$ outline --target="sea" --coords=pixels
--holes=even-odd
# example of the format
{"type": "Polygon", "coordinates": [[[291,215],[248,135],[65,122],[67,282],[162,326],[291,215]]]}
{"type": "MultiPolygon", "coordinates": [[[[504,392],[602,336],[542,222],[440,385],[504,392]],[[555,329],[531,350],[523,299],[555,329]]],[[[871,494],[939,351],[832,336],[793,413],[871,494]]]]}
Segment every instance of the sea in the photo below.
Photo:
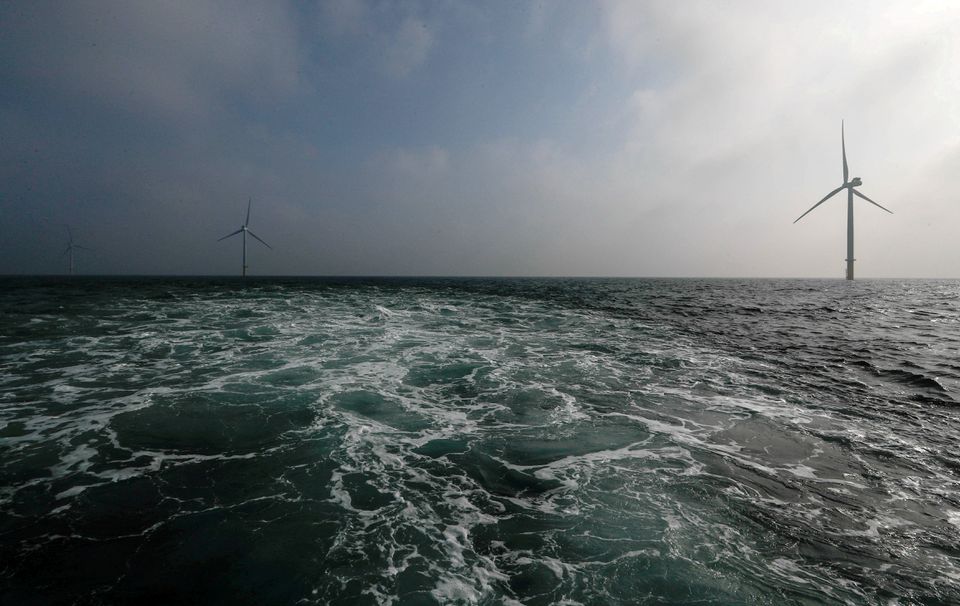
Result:
{"type": "Polygon", "coordinates": [[[357,278],[13,278],[0,278],[0,604],[425,604],[799,604],[960,604],[960,282],[924,280],[357,278]]]}

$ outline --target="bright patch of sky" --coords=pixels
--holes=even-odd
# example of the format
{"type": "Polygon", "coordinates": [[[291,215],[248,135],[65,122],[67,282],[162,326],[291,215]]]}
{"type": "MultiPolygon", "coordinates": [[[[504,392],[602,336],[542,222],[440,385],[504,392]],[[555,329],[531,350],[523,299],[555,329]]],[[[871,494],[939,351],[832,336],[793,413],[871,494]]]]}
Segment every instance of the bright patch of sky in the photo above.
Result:
{"type": "Polygon", "coordinates": [[[252,274],[751,276],[843,276],[847,203],[839,194],[795,225],[792,221],[840,183],[840,121],[845,119],[848,160],[865,193],[896,213],[891,216],[862,201],[855,206],[858,277],[960,277],[960,203],[960,65],[957,61],[960,5],[940,2],[386,2],[356,0],[304,3],[191,1],[187,2],[11,2],[0,4],[0,273],[64,273],[68,224],[78,243],[96,250],[76,257],[81,273],[239,274],[239,241],[216,239],[238,228],[252,197],[251,228],[275,249],[247,242],[252,274]]]}

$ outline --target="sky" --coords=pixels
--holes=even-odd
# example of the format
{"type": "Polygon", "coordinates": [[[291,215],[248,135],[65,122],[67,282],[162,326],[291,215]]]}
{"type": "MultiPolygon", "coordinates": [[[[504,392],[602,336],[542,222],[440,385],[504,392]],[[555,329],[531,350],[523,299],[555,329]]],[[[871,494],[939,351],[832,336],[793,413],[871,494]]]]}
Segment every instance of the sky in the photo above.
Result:
{"type": "Polygon", "coordinates": [[[250,275],[439,275],[761,277],[842,277],[846,252],[846,199],[841,193],[793,225],[795,219],[842,182],[840,130],[844,120],[850,175],[862,177],[861,191],[896,214],[855,201],[857,277],[960,277],[960,2],[624,1],[497,2],[336,0],[312,3],[276,1],[90,2],[0,2],[0,274],[61,274],[67,271],[67,226],[86,251],[75,252],[78,274],[239,274],[241,239],[217,240],[240,227],[252,199],[250,228],[274,249],[247,240],[250,275]]]}

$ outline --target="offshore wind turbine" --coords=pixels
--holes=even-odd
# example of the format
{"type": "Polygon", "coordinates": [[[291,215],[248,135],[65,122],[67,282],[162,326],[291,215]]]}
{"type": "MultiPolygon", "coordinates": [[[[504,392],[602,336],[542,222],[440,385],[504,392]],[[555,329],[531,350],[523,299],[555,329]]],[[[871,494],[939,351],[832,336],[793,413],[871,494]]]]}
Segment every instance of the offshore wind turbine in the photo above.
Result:
{"type": "Polygon", "coordinates": [[[74,275],[74,250],[83,250],[93,252],[93,249],[75,244],[73,240],[72,231],[68,224],[67,227],[69,243],[67,247],[64,251],[61,256],[67,255],[69,252],[69,275],[74,275]]]}
{"type": "Polygon", "coordinates": [[[242,234],[243,243],[242,264],[242,277],[246,276],[247,265],[246,260],[246,235],[248,234],[272,250],[272,247],[263,240],[254,234],[248,227],[250,216],[250,208],[252,200],[251,198],[248,202],[248,207],[245,222],[239,229],[217,240],[220,241],[226,239],[238,234],[242,234]]]}
{"type": "Polygon", "coordinates": [[[841,130],[843,173],[843,184],[828,194],[812,207],[795,220],[794,224],[820,205],[843,189],[847,189],[847,247],[846,270],[846,280],[854,280],[854,222],[853,199],[854,195],[874,205],[891,214],[893,213],[854,188],[863,184],[859,176],[849,180],[849,171],[846,157],[843,124],[842,120],[841,130]]]}

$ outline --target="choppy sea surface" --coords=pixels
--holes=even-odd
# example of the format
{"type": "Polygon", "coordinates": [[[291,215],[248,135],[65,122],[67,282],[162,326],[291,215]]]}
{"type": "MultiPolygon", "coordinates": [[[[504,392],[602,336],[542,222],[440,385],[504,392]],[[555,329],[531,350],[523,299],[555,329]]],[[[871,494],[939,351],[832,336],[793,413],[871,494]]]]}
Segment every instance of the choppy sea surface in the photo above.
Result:
{"type": "Polygon", "coordinates": [[[524,279],[6,279],[0,280],[0,604],[960,604],[960,281],[524,279]]]}

